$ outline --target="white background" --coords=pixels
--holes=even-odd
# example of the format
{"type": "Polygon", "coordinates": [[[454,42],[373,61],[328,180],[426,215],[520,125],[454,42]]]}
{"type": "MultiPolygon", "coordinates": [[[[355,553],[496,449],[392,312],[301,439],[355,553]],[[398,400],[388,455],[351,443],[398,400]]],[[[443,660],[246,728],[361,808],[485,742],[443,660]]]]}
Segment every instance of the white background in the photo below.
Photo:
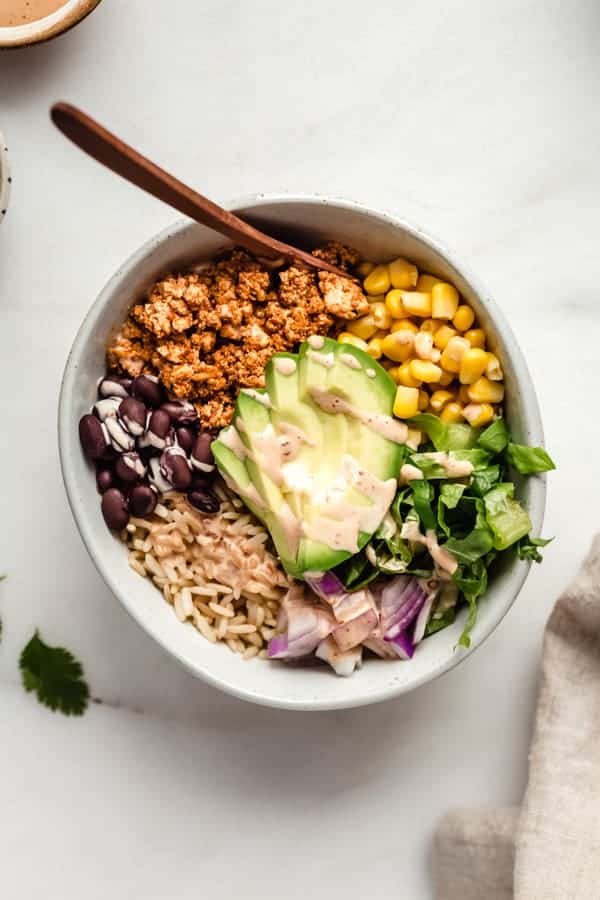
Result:
{"type": "Polygon", "coordinates": [[[503,0],[280,2],[273,0],[106,0],[81,26],[47,46],[0,54],[0,122],[12,160],[13,188],[9,211],[0,231],[0,439],[3,525],[0,529],[0,609],[5,631],[0,650],[0,893],[7,898],[172,898],[284,895],[288,898],[429,898],[428,854],[435,821],[449,806],[517,803],[523,788],[543,624],[555,598],[576,569],[597,524],[600,495],[597,412],[599,391],[600,7],[595,0],[503,0]],[[48,105],[60,98],[77,103],[162,164],[219,201],[255,190],[336,193],[392,210],[437,235],[481,277],[504,309],[525,351],[539,392],[549,448],[560,467],[550,478],[545,533],[557,536],[501,627],[480,651],[446,677],[406,698],[368,709],[317,715],[268,711],[225,697],[187,675],[132,623],[100,581],[81,544],[67,507],[59,474],[55,430],[57,392],[65,357],[79,322],[104,282],[131,251],[174,218],[171,211],[130,187],[77,152],[48,123],[48,105]],[[66,644],[82,659],[95,695],[104,701],[79,721],[51,715],[19,687],[17,655],[37,625],[47,642],[66,644]]]}

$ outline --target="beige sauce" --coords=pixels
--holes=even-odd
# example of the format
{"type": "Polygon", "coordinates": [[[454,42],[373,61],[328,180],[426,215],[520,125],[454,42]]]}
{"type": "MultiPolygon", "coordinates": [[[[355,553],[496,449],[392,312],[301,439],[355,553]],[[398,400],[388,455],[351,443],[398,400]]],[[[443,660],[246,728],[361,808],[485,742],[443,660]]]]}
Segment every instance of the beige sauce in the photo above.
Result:
{"type": "Polygon", "coordinates": [[[249,396],[253,399],[260,403],[267,408],[271,408],[272,404],[269,395],[266,393],[262,393],[252,388],[242,388],[241,392],[249,396]]]}
{"type": "MultiPolygon", "coordinates": [[[[265,509],[265,504],[261,496],[253,483],[251,483],[242,491],[242,496],[250,502],[256,507],[260,509],[265,509]]],[[[237,492],[241,490],[239,487],[233,487],[237,492]]]]}
{"type": "Polygon", "coordinates": [[[460,460],[452,458],[445,452],[433,452],[424,454],[426,458],[430,459],[445,469],[449,477],[454,477],[459,478],[471,475],[474,469],[473,464],[467,460],[460,460]]]}
{"type": "Polygon", "coordinates": [[[439,545],[434,530],[428,530],[425,536],[420,531],[418,523],[414,520],[408,520],[402,525],[401,536],[403,539],[424,545],[428,550],[435,564],[441,570],[453,574],[458,567],[458,563],[452,554],[439,545]]]}
{"type": "Polygon", "coordinates": [[[402,465],[400,472],[400,484],[407,484],[413,480],[423,480],[423,473],[419,468],[407,463],[402,465]]]}
{"type": "Polygon", "coordinates": [[[357,419],[364,425],[384,438],[396,443],[405,443],[408,435],[408,428],[406,424],[382,414],[365,412],[337,395],[319,388],[312,388],[311,396],[315,403],[324,411],[331,414],[346,414],[357,419]]]}
{"type": "Polygon", "coordinates": [[[0,0],[0,27],[7,27],[22,26],[41,19],[53,13],[65,5],[68,0],[0,0]]]}
{"type": "MultiPolygon", "coordinates": [[[[279,439],[283,448],[292,446],[293,450],[292,455],[294,458],[298,453],[303,443],[309,446],[315,447],[315,441],[308,436],[302,429],[290,423],[284,422],[280,422],[277,426],[282,435],[279,439]]],[[[287,457],[290,458],[289,453],[287,457]]]]}
{"type": "Polygon", "coordinates": [[[341,353],[339,357],[340,360],[343,364],[352,369],[359,370],[362,368],[359,360],[353,355],[349,353],[341,353]]]}
{"type": "Polygon", "coordinates": [[[300,521],[294,514],[288,503],[284,501],[277,513],[277,517],[284,532],[291,556],[295,557],[297,553],[299,541],[301,536],[302,530],[300,521]]]}
{"type": "Polygon", "coordinates": [[[314,350],[308,350],[306,355],[316,363],[326,368],[333,368],[335,360],[333,352],[324,353],[314,350]]]}
{"type": "Polygon", "coordinates": [[[325,341],[325,337],[318,335],[312,335],[308,337],[308,342],[311,348],[315,350],[319,350],[323,348],[325,341]]]}
{"type": "Polygon", "coordinates": [[[237,456],[240,460],[244,460],[248,453],[247,449],[241,439],[238,431],[236,427],[232,425],[228,428],[223,430],[220,435],[220,441],[237,456]]]}
{"type": "Polygon", "coordinates": [[[366,373],[369,378],[375,378],[376,374],[376,373],[375,369],[371,368],[367,368],[369,369],[366,369],[366,373]]]}
{"type": "Polygon", "coordinates": [[[291,375],[295,373],[297,367],[294,359],[287,357],[276,357],[274,361],[274,367],[277,372],[282,375],[291,375]]]}

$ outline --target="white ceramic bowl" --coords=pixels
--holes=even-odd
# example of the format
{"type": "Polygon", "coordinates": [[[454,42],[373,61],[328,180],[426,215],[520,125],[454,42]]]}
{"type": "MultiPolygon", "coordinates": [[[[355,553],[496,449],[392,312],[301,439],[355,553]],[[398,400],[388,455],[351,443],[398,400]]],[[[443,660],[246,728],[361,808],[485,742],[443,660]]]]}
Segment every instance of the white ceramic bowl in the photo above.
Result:
{"type": "Polygon", "coordinates": [[[2,222],[7,210],[10,192],[11,179],[8,155],[8,149],[6,145],[5,139],[0,131],[0,223],[2,222]]]}
{"type": "MultiPolygon", "coordinates": [[[[82,456],[78,439],[78,421],[94,402],[97,382],[104,369],[104,351],[110,334],[124,319],[129,307],[162,272],[210,257],[228,245],[221,237],[201,226],[186,221],[177,223],[147,242],[118,270],[96,300],[80,328],[66,365],[59,406],[59,440],[63,474],[71,507],[87,549],[104,579],[135,620],[161,645],[198,676],[224,691],[257,703],[294,709],[332,709],[364,705],[397,696],[437,677],[460,662],[493,631],[512,605],[526,577],[528,565],[512,557],[501,566],[480,606],[477,622],[472,634],[471,651],[454,649],[464,624],[464,611],[452,626],[423,642],[410,662],[389,662],[371,658],[350,678],[338,678],[326,667],[294,668],[281,663],[243,660],[224,647],[210,644],[189,624],[182,625],[154,586],[129,568],[122,544],[108,532],[102,518],[92,470],[82,456]]],[[[450,279],[474,308],[504,366],[507,392],[507,417],[516,440],[540,446],[544,442],[537,400],[525,360],[502,313],[479,284],[441,247],[421,231],[392,216],[349,202],[314,196],[279,196],[259,195],[231,204],[230,208],[264,229],[313,246],[333,237],[358,249],[363,257],[382,260],[404,255],[424,269],[450,279]]],[[[535,477],[522,486],[521,496],[532,518],[534,533],[541,529],[545,499],[545,479],[535,477]]]]}
{"type": "Polygon", "coordinates": [[[13,48],[27,46],[49,40],[70,29],[76,25],[95,9],[101,0],[64,0],[63,4],[54,12],[41,18],[22,25],[0,27],[0,48],[13,48]]]}

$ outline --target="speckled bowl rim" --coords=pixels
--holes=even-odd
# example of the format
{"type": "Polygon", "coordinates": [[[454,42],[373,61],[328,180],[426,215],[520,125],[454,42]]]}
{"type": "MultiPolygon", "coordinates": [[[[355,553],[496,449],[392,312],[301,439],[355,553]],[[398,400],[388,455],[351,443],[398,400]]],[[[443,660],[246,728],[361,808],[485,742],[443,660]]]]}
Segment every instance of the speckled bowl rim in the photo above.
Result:
{"type": "MultiPolygon", "coordinates": [[[[83,499],[77,494],[75,474],[70,452],[74,452],[74,414],[71,403],[77,375],[78,363],[94,330],[96,322],[114,290],[139,263],[192,224],[189,220],[179,220],[145,242],[115,273],[98,296],[79,328],[67,360],[62,380],[58,411],[58,432],[60,461],[67,495],[76,523],[89,554],[100,575],[134,620],[165,650],[195,675],[215,687],[238,698],[265,706],[302,711],[324,711],[369,705],[399,696],[432,681],[461,663],[492,634],[513,605],[531,568],[516,559],[510,563],[510,578],[500,603],[498,598],[486,617],[486,626],[475,630],[469,650],[449,649],[435,665],[407,683],[390,681],[375,690],[358,690],[349,697],[336,698],[313,696],[309,698],[291,699],[254,690],[215,675],[207,665],[200,664],[187,652],[146,621],[145,616],[137,611],[120,585],[115,572],[104,562],[95,545],[94,525],[85,512],[83,499]]],[[[425,244],[465,278],[478,296],[484,299],[497,331],[510,348],[511,360],[516,379],[524,394],[524,419],[530,440],[541,446],[544,440],[540,411],[531,377],[521,350],[504,316],[483,286],[441,243],[419,228],[390,213],[374,209],[356,201],[312,194],[266,194],[260,193],[235,199],[226,205],[228,209],[260,211],[260,206],[296,203],[332,205],[342,210],[356,211],[406,232],[425,244]]],[[[542,476],[533,479],[530,488],[528,510],[535,533],[540,533],[543,521],[546,493],[546,478],[542,476]]],[[[294,675],[303,677],[299,669],[294,675]]]]}
{"type": "Polygon", "coordinates": [[[50,40],[64,33],[77,25],[93,11],[102,0],[69,0],[64,5],[51,14],[27,24],[19,26],[8,26],[0,27],[0,50],[29,46],[50,40]]]}
{"type": "Polygon", "coordinates": [[[11,174],[8,153],[8,148],[1,131],[0,133],[0,224],[2,221],[7,211],[10,194],[11,182],[11,174]]]}

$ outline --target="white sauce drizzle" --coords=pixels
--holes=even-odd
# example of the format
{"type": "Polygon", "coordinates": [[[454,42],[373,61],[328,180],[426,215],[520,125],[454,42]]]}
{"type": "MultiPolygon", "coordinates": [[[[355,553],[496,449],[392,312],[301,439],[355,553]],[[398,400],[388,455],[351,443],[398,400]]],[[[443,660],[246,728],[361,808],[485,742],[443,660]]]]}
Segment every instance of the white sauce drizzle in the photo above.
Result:
{"type": "Polygon", "coordinates": [[[312,335],[308,337],[308,342],[311,348],[315,350],[320,350],[323,348],[325,341],[325,337],[318,335],[312,335]]]}
{"type": "Polygon", "coordinates": [[[450,457],[448,453],[442,451],[438,452],[433,452],[422,454],[427,458],[432,460],[445,469],[449,477],[454,477],[459,478],[471,475],[474,469],[473,464],[467,460],[461,460],[450,457]]]}
{"type": "Polygon", "coordinates": [[[338,414],[343,413],[358,419],[361,423],[387,440],[398,443],[405,443],[408,433],[408,428],[406,424],[386,415],[375,413],[367,413],[337,395],[317,387],[311,389],[311,397],[322,410],[331,414],[338,414]]]}
{"type": "Polygon", "coordinates": [[[220,435],[220,441],[229,449],[241,460],[244,460],[248,454],[247,448],[242,441],[236,427],[232,425],[228,428],[223,430],[220,435]]]}
{"type": "Polygon", "coordinates": [[[369,378],[375,378],[376,374],[376,373],[375,369],[371,368],[367,368],[369,369],[366,369],[366,373],[369,378]]]}
{"type": "Polygon", "coordinates": [[[426,546],[436,566],[442,570],[452,574],[457,570],[458,564],[454,556],[438,544],[436,533],[432,530],[428,530],[425,536],[421,533],[417,521],[408,519],[402,526],[401,533],[401,538],[426,546]]]}
{"type": "Polygon", "coordinates": [[[282,375],[291,375],[295,373],[297,366],[295,360],[289,357],[275,357],[274,362],[274,367],[277,372],[282,375]]]}
{"type": "Polygon", "coordinates": [[[351,369],[360,370],[362,367],[360,361],[353,355],[349,353],[341,353],[339,356],[340,361],[345,365],[351,369]]]}
{"type": "Polygon", "coordinates": [[[328,369],[334,366],[335,361],[333,352],[326,353],[322,353],[315,350],[308,350],[306,355],[316,363],[328,369]]]}
{"type": "Polygon", "coordinates": [[[233,486],[236,491],[241,493],[241,496],[249,501],[256,507],[260,509],[266,508],[264,501],[254,484],[250,483],[243,491],[239,486],[233,486]]]}
{"type": "Polygon", "coordinates": [[[400,472],[400,484],[406,484],[413,480],[422,480],[424,476],[421,470],[417,467],[407,463],[402,465],[400,472]]]}
{"type": "Polygon", "coordinates": [[[241,392],[249,396],[267,408],[271,408],[272,404],[268,393],[262,393],[255,389],[251,388],[242,388],[241,392]]]}
{"type": "Polygon", "coordinates": [[[299,541],[302,533],[302,529],[300,521],[294,514],[288,503],[285,500],[277,512],[277,517],[283,529],[291,556],[295,557],[297,553],[299,541]]]}

